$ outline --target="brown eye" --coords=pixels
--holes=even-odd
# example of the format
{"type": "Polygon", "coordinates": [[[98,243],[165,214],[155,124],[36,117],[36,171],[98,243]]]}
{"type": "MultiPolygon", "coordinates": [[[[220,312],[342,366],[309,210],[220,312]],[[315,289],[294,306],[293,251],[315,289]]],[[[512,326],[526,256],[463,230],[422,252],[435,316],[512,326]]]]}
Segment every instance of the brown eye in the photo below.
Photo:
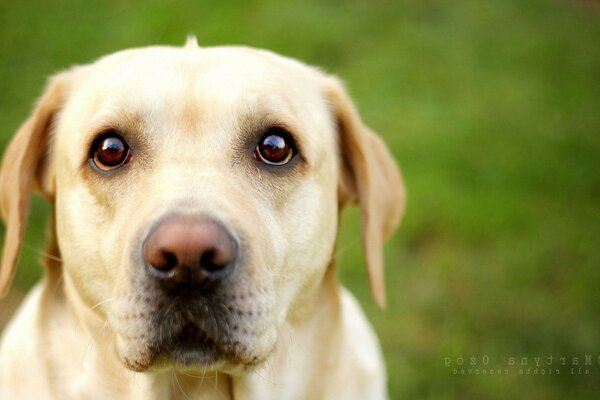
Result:
{"type": "Polygon", "coordinates": [[[99,137],[94,143],[91,150],[91,156],[96,166],[103,170],[112,170],[126,163],[130,160],[130,151],[129,147],[123,138],[116,131],[109,131],[99,137]]]}
{"type": "Polygon", "coordinates": [[[256,159],[267,164],[276,165],[283,165],[288,163],[292,158],[294,154],[294,149],[288,133],[281,129],[277,128],[272,128],[266,133],[258,143],[255,150],[254,155],[256,159]]]}

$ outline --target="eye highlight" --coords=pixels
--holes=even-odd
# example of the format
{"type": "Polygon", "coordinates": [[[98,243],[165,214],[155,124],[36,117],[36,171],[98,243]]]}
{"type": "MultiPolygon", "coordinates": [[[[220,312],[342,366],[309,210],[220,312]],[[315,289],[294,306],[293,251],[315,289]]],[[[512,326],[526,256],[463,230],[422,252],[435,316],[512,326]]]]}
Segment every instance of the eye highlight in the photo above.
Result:
{"type": "Polygon", "coordinates": [[[103,133],[94,141],[90,150],[90,157],[98,168],[105,171],[113,170],[129,162],[131,158],[130,146],[126,142],[116,130],[111,130],[103,133]]]}
{"type": "Polygon", "coordinates": [[[254,156],[257,160],[270,165],[285,165],[292,159],[296,152],[291,138],[288,132],[281,128],[274,127],[269,129],[263,136],[258,143],[254,152],[254,156]]]}

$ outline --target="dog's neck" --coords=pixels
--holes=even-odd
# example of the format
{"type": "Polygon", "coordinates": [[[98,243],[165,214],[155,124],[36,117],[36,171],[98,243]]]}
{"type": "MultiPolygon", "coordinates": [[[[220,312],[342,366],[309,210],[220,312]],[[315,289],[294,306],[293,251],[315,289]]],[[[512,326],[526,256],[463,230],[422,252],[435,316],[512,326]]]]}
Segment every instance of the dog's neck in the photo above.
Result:
{"type": "Polygon", "coordinates": [[[40,321],[48,335],[42,344],[46,351],[43,361],[49,364],[46,370],[51,372],[47,378],[50,386],[57,398],[83,398],[172,399],[229,399],[278,398],[277,391],[298,392],[300,398],[321,398],[324,388],[319,386],[321,366],[334,363],[339,355],[339,344],[335,343],[336,331],[341,329],[340,318],[340,293],[333,263],[318,286],[318,294],[306,313],[289,318],[282,328],[275,350],[266,362],[255,370],[245,374],[231,375],[169,369],[158,372],[135,373],[126,369],[117,357],[114,348],[114,334],[97,318],[90,317],[88,309],[69,288],[69,283],[47,277],[40,321]],[[311,353],[307,354],[300,349],[310,349],[311,353]],[[291,381],[295,387],[290,388],[291,381]]]}

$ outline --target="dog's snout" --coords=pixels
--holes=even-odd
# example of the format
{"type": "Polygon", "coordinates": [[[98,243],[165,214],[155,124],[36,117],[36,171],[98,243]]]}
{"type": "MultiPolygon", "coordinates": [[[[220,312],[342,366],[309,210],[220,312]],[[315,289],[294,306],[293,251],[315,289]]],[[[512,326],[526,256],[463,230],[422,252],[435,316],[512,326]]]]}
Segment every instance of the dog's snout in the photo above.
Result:
{"type": "Polygon", "coordinates": [[[225,277],[235,265],[237,248],[235,240],[224,228],[215,222],[204,218],[182,216],[169,219],[161,223],[150,232],[143,246],[143,257],[151,273],[165,289],[177,292],[188,291],[193,288],[204,289],[211,288],[225,277]]]}

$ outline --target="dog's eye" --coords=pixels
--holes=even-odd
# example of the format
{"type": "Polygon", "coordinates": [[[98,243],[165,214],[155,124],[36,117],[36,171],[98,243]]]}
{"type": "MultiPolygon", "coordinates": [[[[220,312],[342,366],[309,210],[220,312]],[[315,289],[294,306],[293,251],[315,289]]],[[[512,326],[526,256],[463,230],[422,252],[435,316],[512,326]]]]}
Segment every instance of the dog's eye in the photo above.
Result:
{"type": "Polygon", "coordinates": [[[295,150],[291,139],[288,133],[284,130],[280,128],[271,128],[266,132],[258,143],[255,149],[254,155],[256,159],[267,164],[276,165],[283,165],[288,163],[294,155],[295,150]]]}
{"type": "Polygon", "coordinates": [[[97,167],[103,170],[112,170],[128,162],[131,157],[129,146],[121,136],[115,131],[107,131],[95,140],[92,146],[90,157],[92,158],[97,167]]]}

